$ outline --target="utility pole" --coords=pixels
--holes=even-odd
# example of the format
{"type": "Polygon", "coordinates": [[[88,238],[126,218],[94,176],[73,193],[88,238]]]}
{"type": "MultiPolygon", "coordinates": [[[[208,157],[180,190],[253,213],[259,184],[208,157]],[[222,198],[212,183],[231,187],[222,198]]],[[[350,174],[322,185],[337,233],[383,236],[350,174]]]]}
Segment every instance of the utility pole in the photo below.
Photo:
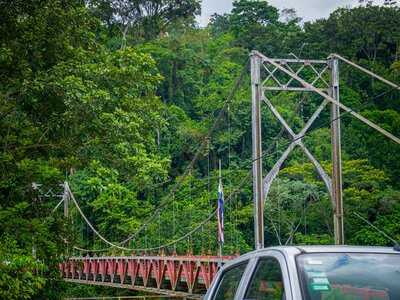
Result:
{"type": "Polygon", "coordinates": [[[262,61],[257,52],[253,52],[250,54],[251,60],[251,75],[252,97],[252,153],[253,163],[252,167],[253,171],[253,190],[254,214],[255,249],[260,249],[264,247],[264,205],[262,167],[262,154],[261,131],[261,105],[262,89],[260,71],[262,61]]]}
{"type": "MultiPolygon", "coordinates": [[[[332,154],[332,197],[335,204],[334,211],[334,222],[335,244],[340,245],[344,245],[344,222],[343,207],[342,184],[342,170],[341,147],[340,110],[339,106],[333,103],[331,104],[331,132],[332,154]]],[[[333,57],[329,60],[331,71],[331,85],[329,93],[332,98],[339,102],[340,99],[339,94],[339,63],[338,59],[333,57]]]]}
{"type": "Polygon", "coordinates": [[[64,217],[67,218],[68,218],[69,214],[69,195],[68,184],[69,183],[65,182],[62,185],[64,189],[62,199],[63,197],[64,211],[64,217]]]}

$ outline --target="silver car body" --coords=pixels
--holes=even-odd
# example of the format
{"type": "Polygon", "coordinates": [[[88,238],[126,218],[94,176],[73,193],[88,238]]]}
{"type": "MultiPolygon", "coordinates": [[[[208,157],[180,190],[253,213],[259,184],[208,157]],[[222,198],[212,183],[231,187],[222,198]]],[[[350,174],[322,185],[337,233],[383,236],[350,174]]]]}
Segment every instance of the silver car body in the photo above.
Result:
{"type": "Polygon", "coordinates": [[[248,263],[246,269],[242,277],[234,299],[235,300],[244,299],[245,293],[248,285],[255,270],[258,260],[263,257],[274,257],[279,261],[283,277],[283,283],[285,287],[285,300],[303,300],[296,264],[296,256],[305,253],[359,253],[396,254],[400,255],[400,252],[396,251],[392,248],[384,247],[368,247],[346,246],[288,246],[286,247],[275,247],[267,248],[250,252],[235,259],[223,266],[214,279],[210,289],[208,291],[204,298],[206,300],[213,300],[220,281],[224,274],[225,270],[227,270],[248,260],[248,263]]]}

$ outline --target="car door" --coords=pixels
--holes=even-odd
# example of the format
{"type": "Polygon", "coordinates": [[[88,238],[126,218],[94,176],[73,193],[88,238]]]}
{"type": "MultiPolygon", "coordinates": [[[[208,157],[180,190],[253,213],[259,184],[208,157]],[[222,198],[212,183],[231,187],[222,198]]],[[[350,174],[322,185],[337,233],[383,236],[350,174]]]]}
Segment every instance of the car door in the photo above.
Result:
{"type": "Polygon", "coordinates": [[[248,266],[249,260],[245,260],[232,265],[225,268],[221,272],[216,279],[216,283],[212,286],[215,286],[209,291],[204,299],[215,300],[234,300],[239,288],[242,284],[244,275],[248,266]]]}
{"type": "Polygon", "coordinates": [[[262,255],[254,259],[252,269],[250,270],[251,274],[247,276],[247,281],[241,291],[241,295],[238,295],[238,299],[249,300],[292,300],[291,288],[286,261],[283,255],[279,253],[271,253],[268,255],[262,255]]]}

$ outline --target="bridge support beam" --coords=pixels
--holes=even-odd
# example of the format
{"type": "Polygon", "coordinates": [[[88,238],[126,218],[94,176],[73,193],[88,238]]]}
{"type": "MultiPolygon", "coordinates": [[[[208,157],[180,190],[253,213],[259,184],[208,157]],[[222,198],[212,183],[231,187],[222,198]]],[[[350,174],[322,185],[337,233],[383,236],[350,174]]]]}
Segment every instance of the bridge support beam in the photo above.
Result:
{"type": "MultiPolygon", "coordinates": [[[[342,184],[342,167],[341,150],[340,107],[332,102],[331,109],[331,132],[332,154],[332,197],[335,204],[334,211],[334,228],[335,244],[340,245],[344,245],[344,224],[343,207],[342,184]]],[[[337,58],[331,58],[329,62],[331,70],[331,85],[329,93],[332,98],[339,102],[340,98],[339,93],[339,63],[337,58]]]]}
{"type": "Polygon", "coordinates": [[[254,210],[254,221],[255,243],[255,249],[260,249],[264,247],[264,203],[263,186],[262,163],[262,152],[261,129],[261,111],[262,89],[260,70],[262,62],[261,57],[255,52],[251,52],[251,74],[252,96],[252,143],[253,173],[253,188],[254,210]]]}

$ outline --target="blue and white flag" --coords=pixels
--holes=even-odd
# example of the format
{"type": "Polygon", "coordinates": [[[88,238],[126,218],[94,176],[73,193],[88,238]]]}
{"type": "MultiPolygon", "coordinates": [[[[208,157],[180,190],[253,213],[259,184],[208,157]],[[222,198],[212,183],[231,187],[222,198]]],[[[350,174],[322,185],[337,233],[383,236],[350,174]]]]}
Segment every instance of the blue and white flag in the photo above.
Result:
{"type": "Polygon", "coordinates": [[[220,178],[218,189],[218,206],[217,211],[218,231],[218,240],[222,245],[224,242],[224,197],[223,190],[222,181],[220,178]]]}

